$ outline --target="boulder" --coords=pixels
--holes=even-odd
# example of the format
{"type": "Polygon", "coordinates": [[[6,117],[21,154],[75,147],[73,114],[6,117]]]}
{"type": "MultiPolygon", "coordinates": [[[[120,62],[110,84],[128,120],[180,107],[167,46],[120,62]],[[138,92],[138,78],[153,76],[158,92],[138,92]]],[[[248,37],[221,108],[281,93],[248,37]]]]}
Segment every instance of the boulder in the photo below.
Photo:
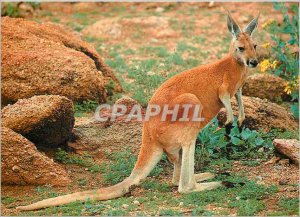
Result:
{"type": "Polygon", "coordinates": [[[283,79],[277,76],[264,73],[266,74],[255,74],[248,77],[243,87],[243,95],[247,96],[258,97],[262,99],[267,99],[273,102],[276,102],[284,100],[290,98],[284,91],[286,85],[286,81],[283,79]]]}
{"type": "MultiPolygon", "coordinates": [[[[272,128],[275,128],[291,130],[298,130],[298,123],[288,109],[264,99],[264,100],[259,98],[243,96],[242,99],[243,99],[246,118],[243,124],[250,129],[255,130],[268,130],[272,128]]],[[[222,108],[217,117],[222,126],[226,121],[226,112],[225,108],[222,108]]],[[[234,114],[237,118],[238,114],[238,108],[237,103],[234,97],[231,101],[234,114]]]]}
{"type": "Polygon", "coordinates": [[[46,156],[38,151],[35,145],[21,135],[6,127],[2,127],[1,132],[1,183],[4,184],[32,185],[42,185],[49,184],[55,186],[63,186],[67,185],[70,181],[67,174],[65,170],[46,156]]]}
{"type": "Polygon", "coordinates": [[[130,146],[134,150],[138,151],[141,144],[142,134],[142,122],[135,121],[127,122],[123,120],[113,121],[108,127],[106,123],[93,121],[89,123],[79,125],[75,127],[73,132],[74,136],[73,141],[67,144],[72,148],[78,153],[85,151],[100,152],[100,156],[105,156],[105,152],[115,151],[119,151],[122,149],[128,149],[130,146]]]}
{"type": "Polygon", "coordinates": [[[105,86],[112,83],[115,91],[122,91],[121,86],[111,69],[107,66],[93,47],[87,43],[83,41],[79,37],[62,26],[57,24],[47,23],[40,24],[36,22],[23,19],[16,19],[5,17],[1,19],[2,29],[1,27],[2,42],[2,55],[1,76],[2,84],[1,88],[2,96],[2,105],[16,102],[18,99],[27,98],[36,95],[52,94],[65,96],[74,101],[93,100],[99,102],[106,102],[106,93],[105,86]]]}
{"type": "Polygon", "coordinates": [[[124,114],[129,114],[132,109],[135,105],[141,106],[137,101],[128,96],[123,96],[114,103],[117,105],[122,105],[126,106],[126,113],[124,114]]]}
{"type": "Polygon", "coordinates": [[[20,99],[15,104],[4,107],[1,113],[2,125],[9,128],[22,135],[37,145],[44,146],[54,146],[65,143],[68,140],[74,125],[74,110],[72,101],[65,97],[53,95],[43,95],[39,96],[35,96],[28,99],[20,99]]]}
{"type": "Polygon", "coordinates": [[[294,139],[275,139],[273,142],[275,149],[280,153],[286,156],[290,159],[296,164],[299,165],[299,151],[300,143],[298,140],[294,139]]]}

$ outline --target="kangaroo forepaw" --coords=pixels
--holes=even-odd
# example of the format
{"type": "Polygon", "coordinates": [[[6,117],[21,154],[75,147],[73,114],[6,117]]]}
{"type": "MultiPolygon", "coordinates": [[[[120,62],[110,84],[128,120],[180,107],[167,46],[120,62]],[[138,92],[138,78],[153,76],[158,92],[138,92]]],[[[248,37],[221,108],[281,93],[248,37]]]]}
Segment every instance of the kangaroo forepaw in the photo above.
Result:
{"type": "Polygon", "coordinates": [[[239,122],[238,120],[238,128],[240,132],[242,132],[244,127],[245,127],[245,126],[244,122],[239,122]]]}
{"type": "Polygon", "coordinates": [[[231,131],[231,130],[233,127],[232,123],[228,123],[226,124],[225,125],[225,130],[227,135],[229,135],[231,131]]]}

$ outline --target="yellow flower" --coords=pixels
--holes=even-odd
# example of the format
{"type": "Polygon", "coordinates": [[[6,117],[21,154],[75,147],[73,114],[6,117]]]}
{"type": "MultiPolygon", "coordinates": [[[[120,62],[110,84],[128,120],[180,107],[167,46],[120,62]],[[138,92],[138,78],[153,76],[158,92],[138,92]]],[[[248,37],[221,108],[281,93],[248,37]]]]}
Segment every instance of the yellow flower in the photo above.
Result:
{"type": "Polygon", "coordinates": [[[289,96],[291,94],[292,90],[290,86],[288,85],[287,85],[284,90],[284,92],[286,92],[289,96]]]}
{"type": "Polygon", "coordinates": [[[265,43],[261,46],[264,47],[266,50],[270,45],[270,43],[265,43]]]}
{"type": "Polygon", "coordinates": [[[266,72],[271,66],[271,64],[269,60],[267,59],[263,60],[260,64],[260,71],[262,72],[266,72]]]}
{"type": "Polygon", "coordinates": [[[262,26],[263,29],[267,28],[269,26],[276,21],[273,19],[269,19],[269,20],[265,22],[262,26]]]}
{"type": "Polygon", "coordinates": [[[279,64],[280,63],[276,60],[274,60],[271,66],[273,70],[274,69],[275,70],[279,64]]]}

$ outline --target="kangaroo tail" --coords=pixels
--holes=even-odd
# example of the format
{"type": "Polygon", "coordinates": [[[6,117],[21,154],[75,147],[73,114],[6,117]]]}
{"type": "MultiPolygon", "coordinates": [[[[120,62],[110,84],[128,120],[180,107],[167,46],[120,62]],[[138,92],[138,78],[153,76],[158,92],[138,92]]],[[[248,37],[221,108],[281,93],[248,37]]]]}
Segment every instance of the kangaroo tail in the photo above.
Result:
{"type": "Polygon", "coordinates": [[[43,208],[57,206],[70,203],[75,201],[96,200],[107,200],[120,197],[124,195],[130,191],[130,187],[134,185],[138,185],[141,179],[146,178],[161,158],[163,152],[162,148],[155,146],[149,144],[143,143],[138,159],[132,172],[130,176],[123,181],[111,187],[103,188],[87,191],[73,193],[53,198],[46,199],[32,204],[27,206],[20,206],[15,209],[23,211],[35,210],[43,208]]]}

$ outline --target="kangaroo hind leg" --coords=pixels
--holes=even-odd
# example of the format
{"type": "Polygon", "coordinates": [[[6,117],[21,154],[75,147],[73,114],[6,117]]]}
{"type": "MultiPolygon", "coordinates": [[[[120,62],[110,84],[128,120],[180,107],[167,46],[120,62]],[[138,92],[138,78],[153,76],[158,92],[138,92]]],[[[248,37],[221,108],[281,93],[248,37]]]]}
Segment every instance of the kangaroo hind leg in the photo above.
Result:
{"type": "Polygon", "coordinates": [[[182,147],[182,164],[181,169],[179,186],[178,191],[181,193],[197,192],[207,190],[211,190],[219,187],[223,185],[221,181],[216,182],[196,183],[196,181],[202,181],[211,178],[213,178],[213,174],[209,173],[204,173],[196,175],[194,173],[194,158],[195,146],[195,142],[193,141],[190,145],[186,145],[182,147]]]}
{"type": "Polygon", "coordinates": [[[172,180],[172,184],[175,186],[178,186],[179,184],[180,177],[181,163],[182,153],[181,149],[177,150],[166,150],[166,153],[168,158],[171,163],[173,163],[174,167],[172,180]]]}

